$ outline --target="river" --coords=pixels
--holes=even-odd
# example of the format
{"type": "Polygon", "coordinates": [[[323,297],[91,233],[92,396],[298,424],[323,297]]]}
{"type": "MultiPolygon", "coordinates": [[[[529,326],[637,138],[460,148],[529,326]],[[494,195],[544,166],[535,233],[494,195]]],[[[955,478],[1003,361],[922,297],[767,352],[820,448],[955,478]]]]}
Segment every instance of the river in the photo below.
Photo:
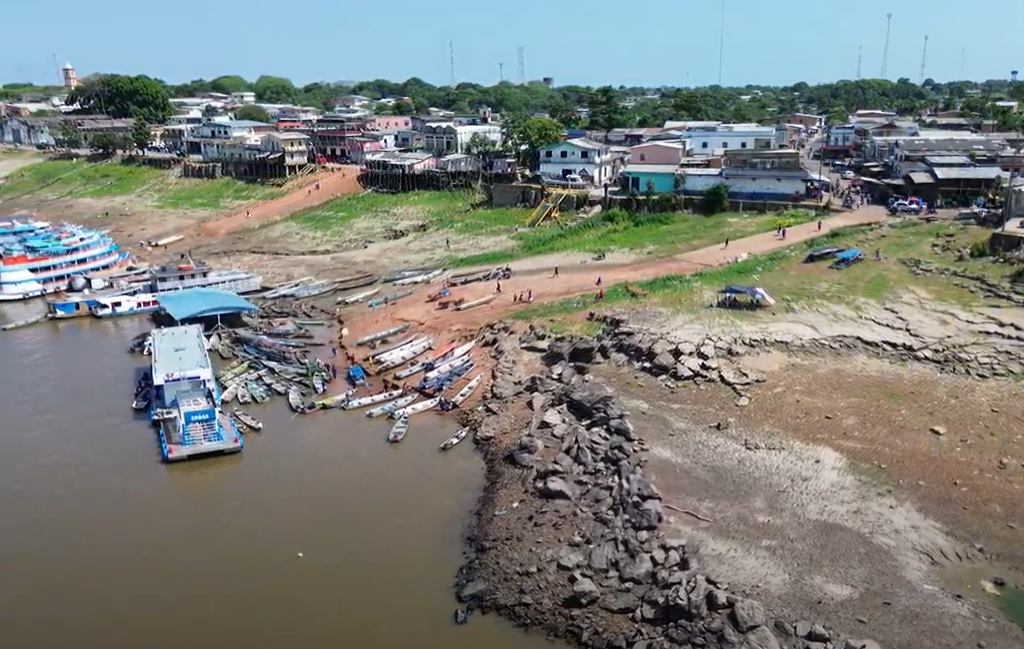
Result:
{"type": "MultiPolygon", "coordinates": [[[[129,408],[134,367],[148,360],[125,352],[131,338],[150,326],[139,317],[104,322],[85,320],[40,325],[0,335],[0,623],[5,646],[41,649],[73,647],[234,647],[278,649],[351,646],[378,649],[430,646],[452,649],[550,649],[554,646],[536,634],[525,634],[495,616],[473,616],[465,628],[451,622],[456,605],[449,588],[462,557],[461,537],[482,482],[482,465],[468,442],[443,455],[435,447],[454,427],[453,420],[421,415],[402,444],[392,448],[384,441],[389,425],[354,414],[333,412],[295,418],[281,399],[252,409],[265,421],[265,433],[247,436],[242,455],[162,466],[152,428],[129,408]]],[[[35,304],[2,307],[0,323],[27,317],[41,307],[35,304]]]]}

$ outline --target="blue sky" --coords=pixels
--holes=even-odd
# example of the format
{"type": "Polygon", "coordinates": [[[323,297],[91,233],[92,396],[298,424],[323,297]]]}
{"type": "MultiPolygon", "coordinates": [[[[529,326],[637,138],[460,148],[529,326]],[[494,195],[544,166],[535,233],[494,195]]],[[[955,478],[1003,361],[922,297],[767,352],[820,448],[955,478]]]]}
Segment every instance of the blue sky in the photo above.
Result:
{"type": "MultiPolygon", "coordinates": [[[[490,84],[497,81],[501,61],[506,79],[517,80],[517,47],[524,46],[527,78],[554,77],[556,84],[615,85],[706,85],[718,82],[721,0],[643,0],[638,2],[523,0],[498,4],[466,0],[390,0],[352,4],[337,0],[307,0],[293,4],[276,0],[177,0],[167,2],[49,0],[44,4],[11,1],[3,11],[3,54],[0,58],[0,82],[54,83],[59,76],[53,59],[74,64],[80,76],[94,72],[143,73],[174,83],[226,74],[286,76],[299,83],[380,78],[396,80],[417,76],[437,85],[449,82],[449,41],[454,41],[457,80],[490,84]]],[[[1019,44],[1019,30],[1024,20],[1022,0],[981,0],[966,5],[948,0],[859,0],[855,2],[726,0],[723,85],[812,83],[855,77],[859,44],[863,46],[863,77],[880,76],[887,12],[893,12],[887,77],[918,79],[924,34],[930,35],[926,75],[937,80],[1005,78],[1013,68],[1024,72],[1024,51],[1019,44]],[[967,46],[961,75],[961,50],[967,46]]]]}

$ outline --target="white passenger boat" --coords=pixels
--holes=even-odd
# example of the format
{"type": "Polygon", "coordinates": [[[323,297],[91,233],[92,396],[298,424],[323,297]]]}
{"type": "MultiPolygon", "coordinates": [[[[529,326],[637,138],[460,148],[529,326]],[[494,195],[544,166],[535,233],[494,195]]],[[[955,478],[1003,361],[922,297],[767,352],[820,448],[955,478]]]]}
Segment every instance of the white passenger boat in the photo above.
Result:
{"type": "Polygon", "coordinates": [[[126,295],[96,298],[96,304],[89,309],[94,316],[101,318],[150,313],[159,309],[160,305],[155,295],[148,294],[126,295]]]}

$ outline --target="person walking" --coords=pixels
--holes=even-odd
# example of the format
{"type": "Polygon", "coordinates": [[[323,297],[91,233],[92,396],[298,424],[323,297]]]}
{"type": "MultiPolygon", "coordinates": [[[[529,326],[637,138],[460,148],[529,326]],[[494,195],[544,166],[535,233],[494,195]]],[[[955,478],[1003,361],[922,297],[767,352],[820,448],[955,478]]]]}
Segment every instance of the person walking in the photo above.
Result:
{"type": "Polygon", "coordinates": [[[596,281],[596,286],[600,287],[602,284],[602,278],[599,276],[596,281]]]}
{"type": "Polygon", "coordinates": [[[501,284],[499,280],[496,284],[496,293],[501,294],[501,284]]]}
{"type": "Polygon", "coordinates": [[[532,289],[529,289],[527,295],[527,302],[533,303],[532,302],[532,289]]]}
{"type": "Polygon", "coordinates": [[[554,268],[553,277],[558,277],[559,275],[559,269],[557,265],[554,268]]]}
{"type": "Polygon", "coordinates": [[[819,218],[817,222],[817,230],[819,233],[822,229],[822,224],[823,226],[822,219],[819,218]]]}
{"type": "Polygon", "coordinates": [[[730,240],[727,236],[727,238],[725,238],[723,248],[728,248],[729,246],[730,240]]]}

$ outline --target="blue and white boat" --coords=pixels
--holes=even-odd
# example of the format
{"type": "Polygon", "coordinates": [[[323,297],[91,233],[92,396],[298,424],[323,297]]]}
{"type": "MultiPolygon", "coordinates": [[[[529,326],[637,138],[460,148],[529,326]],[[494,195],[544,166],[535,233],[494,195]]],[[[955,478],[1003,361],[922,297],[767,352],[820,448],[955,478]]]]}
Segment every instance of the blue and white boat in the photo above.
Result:
{"type": "Polygon", "coordinates": [[[133,295],[139,293],[142,287],[136,286],[124,288],[95,291],[87,291],[76,293],[58,293],[47,298],[47,314],[52,319],[66,319],[92,315],[92,309],[98,305],[100,299],[133,295]]]}
{"type": "Polygon", "coordinates": [[[121,250],[111,237],[98,231],[69,224],[54,225],[25,218],[0,221],[0,301],[24,300],[63,290],[71,277],[104,271],[123,265],[129,258],[129,254],[121,250]]]}
{"type": "Polygon", "coordinates": [[[154,312],[160,308],[160,304],[155,296],[148,294],[133,295],[107,296],[95,299],[96,304],[90,309],[93,316],[103,318],[141,314],[154,312]]]}

